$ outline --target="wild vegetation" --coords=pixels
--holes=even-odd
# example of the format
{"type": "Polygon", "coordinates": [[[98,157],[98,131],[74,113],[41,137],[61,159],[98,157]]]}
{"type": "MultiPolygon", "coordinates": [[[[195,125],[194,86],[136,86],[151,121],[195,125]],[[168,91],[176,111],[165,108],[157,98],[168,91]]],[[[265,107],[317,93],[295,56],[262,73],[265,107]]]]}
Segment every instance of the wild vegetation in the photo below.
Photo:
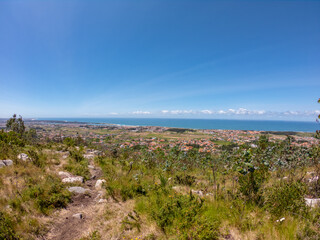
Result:
{"type": "MultiPolygon", "coordinates": [[[[0,159],[13,159],[13,165],[0,168],[0,239],[40,239],[45,237],[51,226],[48,222],[41,220],[72,203],[74,197],[67,189],[72,183],[62,183],[55,169],[62,164],[63,169],[71,174],[83,177],[85,182],[92,179],[89,169],[89,161],[83,154],[89,146],[99,151],[94,160],[95,165],[101,168],[104,180],[105,198],[120,205],[133,202],[133,208],[120,222],[121,230],[114,235],[121,239],[206,239],[320,239],[320,206],[309,207],[304,198],[320,198],[320,144],[308,148],[292,145],[293,137],[289,136],[283,141],[273,142],[269,141],[268,135],[262,135],[256,144],[230,145],[221,144],[221,150],[213,154],[199,152],[197,146],[188,151],[182,151],[176,147],[151,151],[145,148],[107,148],[106,143],[94,144],[84,141],[80,138],[66,138],[60,142],[39,142],[35,130],[26,128],[21,117],[17,119],[15,115],[8,121],[7,129],[0,132],[0,159]],[[24,160],[17,156],[21,153],[26,153],[29,160],[24,160]],[[60,152],[69,153],[66,159],[61,158],[60,152]]],[[[105,239],[105,228],[96,228],[90,233],[80,239],[105,239]]],[[[100,224],[104,225],[107,219],[100,219],[100,224]]],[[[108,212],[110,218],[116,213],[108,212]]]]}

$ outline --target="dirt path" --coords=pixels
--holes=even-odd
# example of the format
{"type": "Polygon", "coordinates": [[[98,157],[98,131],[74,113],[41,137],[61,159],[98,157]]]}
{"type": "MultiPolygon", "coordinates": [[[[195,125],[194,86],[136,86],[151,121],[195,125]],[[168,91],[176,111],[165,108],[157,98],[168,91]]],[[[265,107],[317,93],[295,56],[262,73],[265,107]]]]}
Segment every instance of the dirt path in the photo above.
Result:
{"type": "Polygon", "coordinates": [[[81,186],[89,190],[87,194],[75,194],[72,198],[72,202],[68,204],[67,208],[59,210],[54,214],[44,220],[47,224],[49,231],[45,236],[40,239],[45,240],[77,240],[95,231],[98,231],[103,239],[109,240],[130,239],[138,237],[138,239],[142,239],[149,234],[157,231],[153,225],[145,224],[147,220],[142,218],[140,233],[137,229],[124,228],[122,222],[128,215],[133,213],[135,202],[134,200],[128,200],[124,202],[116,201],[111,198],[103,200],[104,192],[96,189],[95,188],[96,181],[102,177],[102,172],[100,167],[94,166],[92,161],[90,161],[89,169],[92,177],[81,186]],[[74,214],[82,214],[82,218],[74,217],[74,214]],[[98,202],[102,199],[102,202],[98,202]]]}
{"type": "MultiPolygon", "coordinates": [[[[57,240],[64,239],[68,240],[74,239],[78,239],[84,235],[86,235],[90,229],[91,224],[96,217],[103,212],[104,208],[104,204],[98,203],[104,193],[95,189],[96,182],[102,175],[101,168],[94,166],[94,168],[90,169],[91,175],[91,179],[85,182],[83,187],[90,190],[85,194],[75,194],[72,198],[72,202],[65,208],[55,213],[49,221],[52,224],[49,226],[50,230],[44,239],[49,240],[57,240]],[[74,217],[75,214],[81,214],[83,217],[74,217]]],[[[93,162],[90,162],[92,167],[93,162]]]]}

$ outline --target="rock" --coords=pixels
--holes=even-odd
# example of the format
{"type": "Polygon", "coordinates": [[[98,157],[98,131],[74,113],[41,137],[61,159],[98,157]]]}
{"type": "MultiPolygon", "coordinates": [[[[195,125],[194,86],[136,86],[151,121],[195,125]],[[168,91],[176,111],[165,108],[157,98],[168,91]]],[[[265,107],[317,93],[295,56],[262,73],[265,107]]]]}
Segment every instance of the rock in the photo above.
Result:
{"type": "Polygon", "coordinates": [[[103,183],[104,183],[107,181],[103,179],[100,179],[96,181],[95,187],[97,190],[101,190],[102,188],[103,183]]]}
{"type": "Polygon", "coordinates": [[[316,176],[312,177],[309,179],[308,180],[309,183],[317,182],[319,180],[319,176],[316,176]]]}
{"type": "Polygon", "coordinates": [[[90,165],[88,165],[88,168],[93,169],[94,169],[94,166],[90,165]]]}
{"type": "Polygon", "coordinates": [[[74,218],[81,219],[83,219],[83,214],[82,213],[78,213],[71,216],[74,218]]]}
{"type": "Polygon", "coordinates": [[[0,160],[0,169],[2,167],[9,166],[13,165],[13,161],[11,160],[0,160]]]}
{"type": "Polygon", "coordinates": [[[83,157],[87,159],[92,159],[96,156],[93,154],[84,154],[83,157]]]}
{"type": "Polygon", "coordinates": [[[73,176],[71,174],[67,172],[60,171],[59,170],[58,175],[64,178],[73,176]]]}
{"type": "Polygon", "coordinates": [[[180,190],[179,186],[173,186],[172,189],[176,191],[179,191],[180,190]]]}
{"type": "Polygon", "coordinates": [[[198,196],[203,197],[203,192],[200,190],[192,190],[190,191],[194,194],[197,194],[198,196]]]}
{"type": "Polygon", "coordinates": [[[283,218],[276,220],[276,222],[280,222],[280,223],[284,221],[285,220],[284,216],[283,218]]]}
{"type": "Polygon", "coordinates": [[[306,204],[307,206],[312,207],[320,206],[320,198],[305,198],[306,204]]]}
{"type": "Polygon", "coordinates": [[[29,156],[28,155],[24,153],[20,153],[17,157],[19,159],[23,161],[25,161],[29,160],[29,156]]]}
{"type": "Polygon", "coordinates": [[[74,177],[69,177],[62,179],[62,182],[65,183],[82,182],[81,183],[85,180],[83,179],[85,178],[78,176],[74,177]]]}
{"type": "Polygon", "coordinates": [[[97,202],[100,203],[106,203],[108,201],[105,199],[101,199],[97,202]]]}
{"type": "Polygon", "coordinates": [[[67,188],[69,192],[80,194],[83,194],[87,192],[88,191],[90,190],[88,189],[86,189],[82,187],[70,187],[68,188],[67,188]]]}

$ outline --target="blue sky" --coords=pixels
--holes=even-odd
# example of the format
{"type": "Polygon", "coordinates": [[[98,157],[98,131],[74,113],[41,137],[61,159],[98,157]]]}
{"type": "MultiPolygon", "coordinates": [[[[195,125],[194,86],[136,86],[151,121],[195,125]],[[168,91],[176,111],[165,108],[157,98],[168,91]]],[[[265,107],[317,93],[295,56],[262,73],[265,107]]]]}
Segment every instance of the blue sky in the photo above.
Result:
{"type": "Polygon", "coordinates": [[[15,113],[28,117],[150,117],[269,119],[314,120],[320,109],[317,100],[320,96],[320,1],[214,1],[204,0],[184,1],[180,0],[110,1],[59,1],[5,1],[0,1],[0,117],[8,117],[15,113]]]}

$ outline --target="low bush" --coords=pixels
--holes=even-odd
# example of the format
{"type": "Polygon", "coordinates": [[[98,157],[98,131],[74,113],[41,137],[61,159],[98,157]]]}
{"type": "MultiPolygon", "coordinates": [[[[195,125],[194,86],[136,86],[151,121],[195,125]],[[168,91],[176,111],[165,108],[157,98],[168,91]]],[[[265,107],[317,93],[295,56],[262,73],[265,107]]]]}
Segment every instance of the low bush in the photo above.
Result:
{"type": "Polygon", "coordinates": [[[203,200],[191,194],[187,195],[168,194],[159,187],[150,197],[145,200],[147,205],[146,210],[151,217],[166,234],[178,236],[178,239],[217,239],[219,235],[219,222],[214,220],[215,221],[208,220],[207,218],[201,217],[206,210],[203,200]]]}
{"type": "Polygon", "coordinates": [[[306,213],[307,209],[304,198],[304,196],[307,190],[305,185],[301,182],[297,181],[298,182],[289,182],[281,181],[266,189],[265,194],[265,208],[273,214],[273,215],[280,216],[285,213],[294,214],[300,214],[304,215],[306,213]]]}
{"type": "Polygon", "coordinates": [[[184,185],[191,186],[195,183],[196,178],[193,176],[186,174],[177,174],[174,179],[175,183],[180,185],[184,185]]]}
{"type": "Polygon", "coordinates": [[[65,207],[70,200],[70,193],[65,189],[60,180],[51,176],[47,176],[44,182],[41,184],[36,185],[30,184],[28,188],[24,191],[23,196],[25,200],[30,199],[34,199],[36,208],[42,213],[46,214],[52,209],[57,208],[61,208],[65,207]]]}
{"type": "Polygon", "coordinates": [[[5,213],[0,211],[0,239],[7,240],[13,240],[20,239],[18,235],[16,233],[14,229],[14,222],[9,215],[5,213]]]}
{"type": "Polygon", "coordinates": [[[82,176],[85,180],[89,180],[90,178],[90,172],[88,166],[88,160],[84,158],[81,152],[81,151],[76,150],[73,150],[69,151],[70,155],[68,163],[64,168],[68,171],[75,175],[82,176]]]}

